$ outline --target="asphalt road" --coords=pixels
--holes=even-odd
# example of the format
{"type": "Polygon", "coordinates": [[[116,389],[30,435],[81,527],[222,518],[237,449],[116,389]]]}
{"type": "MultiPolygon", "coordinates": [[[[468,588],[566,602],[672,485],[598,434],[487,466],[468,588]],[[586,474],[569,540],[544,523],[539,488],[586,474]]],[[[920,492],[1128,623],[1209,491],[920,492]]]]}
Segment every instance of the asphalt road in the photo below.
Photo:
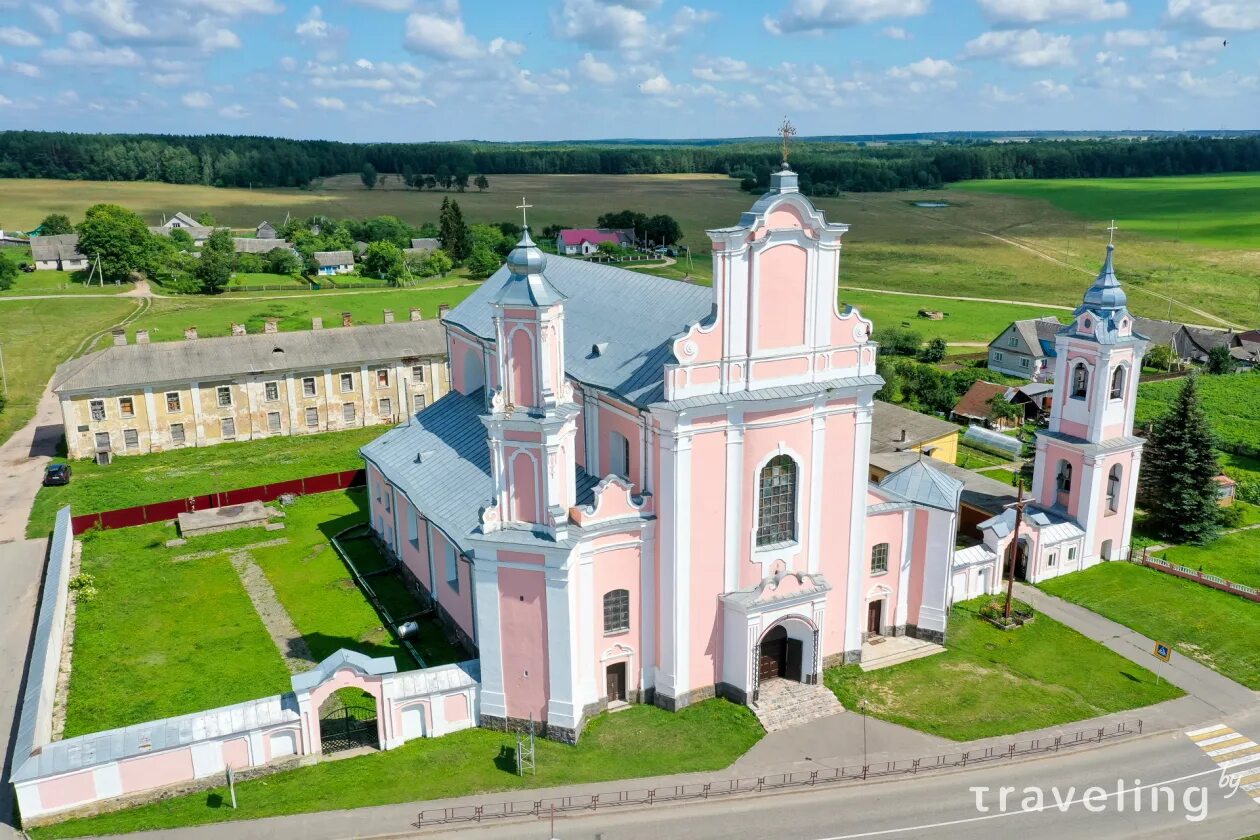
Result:
{"type": "MultiPolygon", "coordinates": [[[[1218,767],[1182,733],[1151,736],[1040,759],[930,777],[677,805],[640,807],[634,810],[557,817],[553,835],[548,819],[424,831],[408,836],[425,837],[449,833],[470,840],[638,840],[651,837],[684,840],[772,838],[779,840],[847,840],[859,838],[1018,838],[1022,840],[1077,838],[1194,838],[1232,840],[1260,832],[1260,804],[1239,790],[1227,799],[1218,767]],[[1047,804],[1040,810],[1022,810],[1024,787],[1040,786],[1047,804]],[[1106,798],[1090,798],[1088,809],[1083,799],[1086,789],[1096,785],[1104,789],[1106,798]],[[1004,812],[999,807],[997,787],[1013,787],[1004,812]],[[982,795],[986,813],[977,809],[975,785],[992,788],[982,795]],[[1135,810],[1135,788],[1141,788],[1141,810],[1135,810]],[[1117,797],[1118,781],[1123,780],[1127,793],[1117,797]],[[1064,808],[1058,806],[1053,787],[1057,785],[1064,808]],[[1158,795],[1158,811],[1150,802],[1158,795]]],[[[1260,737],[1259,711],[1227,722],[1243,733],[1260,737]]]]}
{"type": "Polygon", "coordinates": [[[16,711],[34,620],[35,605],[42,575],[46,540],[0,543],[0,742],[4,747],[2,782],[0,786],[0,840],[14,835],[10,828],[12,817],[12,787],[8,782],[13,741],[16,731],[16,711]]]}

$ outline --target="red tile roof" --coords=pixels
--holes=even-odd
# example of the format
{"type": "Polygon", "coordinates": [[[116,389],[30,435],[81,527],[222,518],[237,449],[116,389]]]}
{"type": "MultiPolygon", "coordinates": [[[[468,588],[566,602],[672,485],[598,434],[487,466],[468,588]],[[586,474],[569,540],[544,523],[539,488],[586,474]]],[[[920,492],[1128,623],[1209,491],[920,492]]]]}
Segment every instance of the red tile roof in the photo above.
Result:
{"type": "Polygon", "coordinates": [[[561,231],[560,236],[564,245],[569,246],[579,245],[585,240],[597,245],[606,242],[620,244],[622,240],[621,234],[616,231],[593,229],[567,229],[561,231]]]}
{"type": "Polygon", "coordinates": [[[987,419],[991,408],[989,402],[993,397],[1004,395],[1008,389],[1007,386],[980,380],[975,382],[954,407],[953,412],[960,416],[978,419],[987,419]]]}

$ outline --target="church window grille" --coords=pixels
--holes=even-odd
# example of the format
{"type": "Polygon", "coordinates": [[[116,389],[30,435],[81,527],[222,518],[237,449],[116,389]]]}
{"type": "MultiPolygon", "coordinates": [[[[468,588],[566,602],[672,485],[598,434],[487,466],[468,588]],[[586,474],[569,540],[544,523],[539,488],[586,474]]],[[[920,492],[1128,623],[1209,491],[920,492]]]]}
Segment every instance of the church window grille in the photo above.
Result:
{"type": "Polygon", "coordinates": [[[1114,370],[1111,382],[1110,394],[1110,398],[1114,400],[1123,398],[1125,379],[1125,372],[1123,367],[1118,367],[1114,370]]]}
{"type": "Polygon", "coordinates": [[[872,550],[871,561],[871,575],[879,575],[887,573],[888,569],[889,547],[889,543],[881,543],[874,546],[872,550]]]}
{"type": "Polygon", "coordinates": [[[756,544],[761,547],[795,540],[797,465],[789,455],[780,455],[770,460],[761,470],[759,484],[759,511],[756,544]]]}
{"type": "Polygon", "coordinates": [[[604,618],[604,631],[606,635],[630,630],[629,592],[625,589],[618,589],[608,592],[603,596],[604,618]]]}

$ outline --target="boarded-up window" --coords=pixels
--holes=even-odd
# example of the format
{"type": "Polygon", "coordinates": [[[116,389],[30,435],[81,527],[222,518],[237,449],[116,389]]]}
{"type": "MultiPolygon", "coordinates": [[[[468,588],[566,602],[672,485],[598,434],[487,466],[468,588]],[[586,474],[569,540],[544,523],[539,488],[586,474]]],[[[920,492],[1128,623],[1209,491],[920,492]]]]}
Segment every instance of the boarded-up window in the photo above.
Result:
{"type": "Polygon", "coordinates": [[[228,417],[221,420],[221,431],[223,440],[234,439],[236,435],[235,422],[234,418],[228,417]]]}
{"type": "Polygon", "coordinates": [[[99,432],[95,434],[96,446],[97,450],[109,450],[111,446],[109,433],[105,432],[99,432]]]}
{"type": "Polygon", "coordinates": [[[128,449],[138,449],[139,446],[138,429],[123,429],[125,447],[128,449]]]}
{"type": "Polygon", "coordinates": [[[278,382],[274,381],[264,383],[264,391],[265,401],[271,402],[279,400],[279,391],[278,382]]]}
{"type": "Polygon", "coordinates": [[[349,373],[342,373],[340,376],[340,390],[343,392],[347,392],[352,391],[354,387],[353,380],[353,374],[349,373]]]}
{"type": "Polygon", "coordinates": [[[415,394],[413,397],[414,410],[417,412],[423,411],[426,407],[427,403],[427,397],[423,394],[415,394]]]}
{"type": "Polygon", "coordinates": [[[310,407],[305,410],[305,420],[307,428],[312,428],[317,427],[319,422],[318,411],[317,407],[310,407]]]}
{"type": "Polygon", "coordinates": [[[133,398],[129,397],[122,397],[118,399],[121,418],[130,418],[135,416],[133,398]]]}
{"type": "Polygon", "coordinates": [[[90,416],[93,421],[101,421],[106,419],[106,415],[105,404],[103,400],[93,400],[89,402],[90,410],[90,416]]]}
{"type": "Polygon", "coordinates": [[[422,365],[417,365],[412,367],[412,374],[413,382],[419,384],[425,382],[425,367],[422,365]]]}
{"type": "Polygon", "coordinates": [[[307,377],[302,379],[303,394],[307,397],[312,397],[316,396],[316,386],[314,377],[307,377]]]}
{"type": "Polygon", "coordinates": [[[389,370],[386,368],[379,368],[376,372],[377,383],[378,387],[389,387],[389,370]]]}
{"type": "Polygon", "coordinates": [[[354,422],[356,418],[356,405],[352,402],[343,403],[342,410],[344,423],[354,422]]]}
{"type": "Polygon", "coordinates": [[[170,434],[172,443],[182,445],[185,441],[185,434],[184,425],[181,423],[176,423],[170,425],[170,434]]]}
{"type": "Polygon", "coordinates": [[[281,431],[281,416],[280,412],[268,412],[268,430],[271,432],[277,432],[281,431]]]}
{"type": "Polygon", "coordinates": [[[379,413],[382,418],[392,418],[392,402],[390,398],[382,398],[379,402],[379,413]]]}

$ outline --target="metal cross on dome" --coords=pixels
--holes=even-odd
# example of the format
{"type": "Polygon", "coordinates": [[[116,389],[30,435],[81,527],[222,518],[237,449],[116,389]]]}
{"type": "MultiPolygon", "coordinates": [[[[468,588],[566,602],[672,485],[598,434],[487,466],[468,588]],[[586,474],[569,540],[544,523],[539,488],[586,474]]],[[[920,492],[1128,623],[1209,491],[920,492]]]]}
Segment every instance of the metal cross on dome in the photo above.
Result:
{"type": "Polygon", "coordinates": [[[516,209],[522,209],[522,228],[528,228],[526,212],[529,209],[534,205],[527,204],[524,196],[522,196],[522,205],[517,205],[516,209]]]}
{"type": "Polygon", "coordinates": [[[1109,245],[1114,245],[1114,234],[1118,227],[1115,223],[1115,219],[1112,219],[1110,225],[1107,229],[1109,232],[1109,245]]]}
{"type": "Polygon", "coordinates": [[[783,163],[787,164],[789,155],[789,138],[797,134],[797,130],[791,123],[789,119],[785,116],[782,124],[779,129],[778,133],[782,136],[783,163]]]}

